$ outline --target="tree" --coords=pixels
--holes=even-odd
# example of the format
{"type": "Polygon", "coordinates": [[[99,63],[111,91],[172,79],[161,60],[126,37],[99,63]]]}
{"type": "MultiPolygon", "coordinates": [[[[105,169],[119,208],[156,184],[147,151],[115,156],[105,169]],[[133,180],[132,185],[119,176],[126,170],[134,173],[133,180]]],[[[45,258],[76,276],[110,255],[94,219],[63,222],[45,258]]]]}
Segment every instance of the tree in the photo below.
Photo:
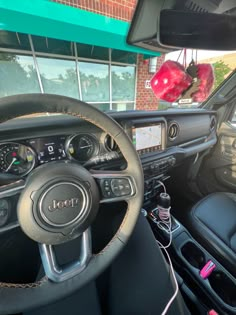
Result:
{"type": "Polygon", "coordinates": [[[229,74],[231,70],[229,66],[228,65],[223,62],[225,61],[220,60],[213,64],[214,68],[215,78],[214,90],[215,89],[225,80],[227,75],[229,74]]]}
{"type": "Polygon", "coordinates": [[[20,56],[13,54],[4,53],[0,53],[0,97],[17,94],[25,93],[29,91],[31,92],[39,90],[38,82],[36,78],[36,73],[32,64],[33,60],[32,57],[24,56],[20,56]]]}

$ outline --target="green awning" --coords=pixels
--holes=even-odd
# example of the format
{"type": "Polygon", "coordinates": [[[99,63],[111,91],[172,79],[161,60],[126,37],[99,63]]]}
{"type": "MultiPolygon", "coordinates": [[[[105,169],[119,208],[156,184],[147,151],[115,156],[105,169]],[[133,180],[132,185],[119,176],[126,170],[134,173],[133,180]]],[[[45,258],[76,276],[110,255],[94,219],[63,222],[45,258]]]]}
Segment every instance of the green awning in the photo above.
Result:
{"type": "Polygon", "coordinates": [[[126,42],[126,37],[129,27],[129,23],[104,16],[76,8],[60,4],[46,0],[0,0],[0,30],[10,31],[42,36],[86,44],[110,48],[139,53],[151,56],[159,56],[160,54],[128,45],[126,42]]]}

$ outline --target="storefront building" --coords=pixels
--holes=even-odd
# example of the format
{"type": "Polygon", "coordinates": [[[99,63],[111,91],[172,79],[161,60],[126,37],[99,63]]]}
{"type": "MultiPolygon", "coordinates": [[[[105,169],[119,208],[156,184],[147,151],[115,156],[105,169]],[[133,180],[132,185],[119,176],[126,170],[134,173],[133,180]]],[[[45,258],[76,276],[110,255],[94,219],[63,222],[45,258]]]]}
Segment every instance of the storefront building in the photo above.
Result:
{"type": "Polygon", "coordinates": [[[158,108],[158,102],[148,85],[148,81],[152,76],[152,72],[162,64],[164,57],[159,55],[150,72],[150,59],[159,54],[147,52],[128,46],[125,42],[128,24],[132,16],[136,1],[132,0],[119,2],[115,0],[91,0],[81,1],[77,0],[59,1],[55,2],[44,0],[34,0],[34,6],[30,5],[30,0],[20,1],[26,5],[19,6],[19,0],[16,0],[15,6],[0,4],[0,11],[4,19],[4,14],[13,14],[12,21],[1,23],[0,36],[0,97],[23,93],[52,93],[74,97],[89,103],[104,111],[112,110],[117,111],[123,110],[144,109],[153,110],[158,108]],[[51,12],[58,12],[54,16],[50,16],[51,12]]]}

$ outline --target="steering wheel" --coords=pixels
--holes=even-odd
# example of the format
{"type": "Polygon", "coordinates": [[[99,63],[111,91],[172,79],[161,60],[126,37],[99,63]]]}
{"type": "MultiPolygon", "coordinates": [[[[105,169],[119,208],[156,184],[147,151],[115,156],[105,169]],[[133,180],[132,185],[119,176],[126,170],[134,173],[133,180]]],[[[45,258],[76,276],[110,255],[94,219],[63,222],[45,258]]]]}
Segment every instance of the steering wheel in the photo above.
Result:
{"type": "Polygon", "coordinates": [[[4,195],[7,191],[8,196],[20,193],[17,209],[18,219],[21,228],[25,234],[39,244],[39,249],[45,276],[39,282],[23,284],[0,283],[0,314],[21,312],[54,302],[71,294],[99,275],[113,260],[126,244],[133,230],[143,202],[143,173],[139,157],[131,141],[120,125],[109,116],[88,104],[78,100],[62,96],[42,94],[27,94],[7,97],[0,99],[0,122],[26,115],[44,112],[65,114],[78,117],[95,125],[111,136],[117,144],[127,163],[127,169],[120,171],[89,171],[79,164],[69,160],[51,162],[38,167],[25,180],[4,187],[4,195]],[[124,199],[127,203],[127,210],[122,223],[113,238],[101,252],[96,255],[92,253],[90,231],[90,227],[99,209],[99,205],[104,202],[116,202],[124,199]],[[68,242],[80,236],[81,238],[81,247],[79,260],[62,267],[58,265],[54,249],[54,245],[68,242]],[[110,196],[103,193],[105,185],[113,191],[110,196]]]}

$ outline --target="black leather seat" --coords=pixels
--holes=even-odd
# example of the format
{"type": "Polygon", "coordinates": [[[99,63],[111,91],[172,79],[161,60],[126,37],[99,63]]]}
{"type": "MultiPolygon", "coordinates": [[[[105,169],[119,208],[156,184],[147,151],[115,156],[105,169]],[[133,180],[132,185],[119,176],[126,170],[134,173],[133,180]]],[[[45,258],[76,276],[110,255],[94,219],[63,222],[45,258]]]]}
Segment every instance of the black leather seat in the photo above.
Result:
{"type": "Polygon", "coordinates": [[[192,208],[188,222],[188,227],[190,232],[201,245],[210,253],[229,271],[236,277],[236,194],[224,193],[214,193],[201,200],[192,208]]]}

